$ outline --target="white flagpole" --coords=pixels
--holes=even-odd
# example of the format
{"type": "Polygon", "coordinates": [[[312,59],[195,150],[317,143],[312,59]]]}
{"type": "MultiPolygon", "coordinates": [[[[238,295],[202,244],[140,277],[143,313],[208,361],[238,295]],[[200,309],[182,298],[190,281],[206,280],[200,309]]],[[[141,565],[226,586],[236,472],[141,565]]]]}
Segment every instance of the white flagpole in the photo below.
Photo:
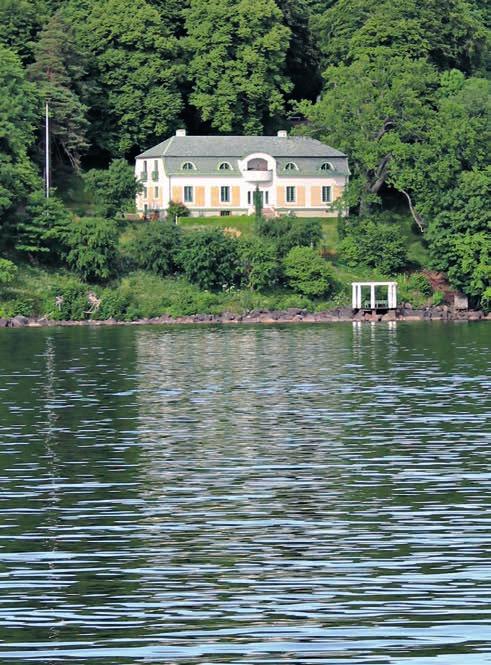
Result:
{"type": "Polygon", "coordinates": [[[48,103],[46,100],[45,111],[45,172],[46,194],[46,198],[49,198],[50,192],[50,154],[49,131],[49,108],[48,103]]]}

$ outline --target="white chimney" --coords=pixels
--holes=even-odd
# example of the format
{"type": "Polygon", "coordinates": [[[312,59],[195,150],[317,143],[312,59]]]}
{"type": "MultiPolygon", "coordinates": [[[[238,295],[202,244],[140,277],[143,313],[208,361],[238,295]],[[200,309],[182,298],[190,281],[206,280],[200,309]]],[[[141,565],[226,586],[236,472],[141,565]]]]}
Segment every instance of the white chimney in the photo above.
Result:
{"type": "Polygon", "coordinates": [[[287,138],[288,136],[288,134],[286,130],[278,130],[277,135],[279,137],[283,138],[287,138]]]}
{"type": "Polygon", "coordinates": [[[181,137],[186,136],[186,129],[177,129],[176,132],[176,136],[181,137]]]}

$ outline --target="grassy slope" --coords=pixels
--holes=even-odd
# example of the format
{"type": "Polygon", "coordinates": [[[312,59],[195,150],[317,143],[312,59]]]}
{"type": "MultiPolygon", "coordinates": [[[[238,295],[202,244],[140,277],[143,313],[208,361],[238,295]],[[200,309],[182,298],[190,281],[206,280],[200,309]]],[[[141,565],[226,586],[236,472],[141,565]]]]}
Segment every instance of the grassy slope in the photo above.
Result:
{"type": "MultiPolygon", "coordinates": [[[[324,236],[322,245],[332,263],[334,278],[337,285],[335,297],[328,301],[311,302],[284,289],[276,289],[268,293],[255,293],[245,289],[214,293],[203,292],[182,279],[162,278],[141,272],[133,273],[106,286],[128,302],[127,318],[153,317],[166,312],[175,316],[196,313],[219,313],[225,311],[239,313],[253,309],[284,309],[290,307],[304,307],[308,309],[322,310],[337,306],[346,306],[350,304],[351,293],[350,282],[358,280],[382,280],[387,276],[365,268],[352,268],[342,263],[337,256],[338,238],[336,219],[323,219],[322,224],[324,236]]],[[[67,285],[81,283],[73,275],[63,270],[52,270],[21,264],[15,281],[8,287],[3,287],[0,293],[0,316],[11,316],[17,313],[39,315],[53,313],[54,294],[64,289],[67,285]]],[[[179,223],[185,231],[201,228],[220,228],[233,230],[245,238],[254,235],[254,217],[218,217],[214,218],[182,218],[179,223]]],[[[423,255],[425,250],[419,238],[413,235],[409,221],[402,230],[414,255],[423,255]]],[[[122,248],[130,240],[135,230],[142,222],[127,223],[120,237],[122,248]]],[[[92,285],[90,288],[102,293],[103,289],[92,285]]],[[[401,277],[399,281],[402,287],[405,279],[401,277]]],[[[411,294],[406,291],[405,298],[411,298],[411,294]]],[[[418,304],[416,295],[412,301],[418,304]]]]}

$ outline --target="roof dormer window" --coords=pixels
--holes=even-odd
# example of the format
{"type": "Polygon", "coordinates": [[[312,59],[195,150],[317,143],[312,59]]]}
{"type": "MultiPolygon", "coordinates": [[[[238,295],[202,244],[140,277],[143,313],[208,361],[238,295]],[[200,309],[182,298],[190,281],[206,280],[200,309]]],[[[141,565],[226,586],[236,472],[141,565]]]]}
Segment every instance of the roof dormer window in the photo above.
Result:
{"type": "Polygon", "coordinates": [[[196,169],[195,165],[191,162],[187,161],[189,162],[184,162],[181,166],[181,170],[196,170],[196,169]]]}
{"type": "Polygon", "coordinates": [[[323,162],[320,168],[321,171],[330,171],[334,170],[333,167],[333,165],[329,162],[323,162]]]}
{"type": "Polygon", "coordinates": [[[297,164],[293,162],[287,162],[284,168],[285,171],[297,171],[299,170],[297,164]]]}
{"type": "Polygon", "coordinates": [[[233,170],[231,164],[228,162],[220,162],[218,166],[218,170],[233,170]]]}

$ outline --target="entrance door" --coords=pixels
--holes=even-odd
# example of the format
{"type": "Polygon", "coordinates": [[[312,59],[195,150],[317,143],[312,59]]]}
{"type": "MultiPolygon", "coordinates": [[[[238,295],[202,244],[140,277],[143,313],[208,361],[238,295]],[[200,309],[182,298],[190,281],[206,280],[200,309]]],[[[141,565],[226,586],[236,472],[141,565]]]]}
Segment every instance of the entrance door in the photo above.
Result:
{"type": "MultiPolygon", "coordinates": [[[[262,208],[264,204],[268,205],[269,203],[269,192],[267,191],[258,190],[257,193],[259,195],[261,206],[262,208]]],[[[254,197],[256,193],[256,189],[248,192],[248,204],[250,205],[254,205],[255,199],[254,197]]]]}

